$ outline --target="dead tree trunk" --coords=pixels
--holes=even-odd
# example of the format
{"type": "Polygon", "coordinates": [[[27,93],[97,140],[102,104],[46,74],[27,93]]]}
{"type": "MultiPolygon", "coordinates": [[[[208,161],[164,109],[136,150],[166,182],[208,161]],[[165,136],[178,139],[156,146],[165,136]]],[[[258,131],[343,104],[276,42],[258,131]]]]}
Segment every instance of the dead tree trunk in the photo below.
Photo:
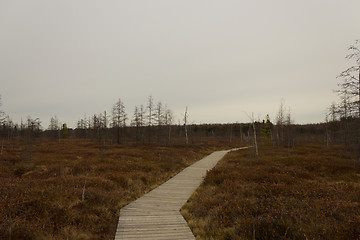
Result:
{"type": "Polygon", "coordinates": [[[186,108],[184,118],[184,124],[185,132],[186,144],[188,144],[188,139],[187,126],[188,112],[187,114],[188,109],[187,105],[186,108]]]}
{"type": "Polygon", "coordinates": [[[256,130],[255,123],[253,115],[252,116],[252,122],[254,134],[254,138],[255,152],[256,158],[258,155],[258,148],[256,134],[256,130]]]}

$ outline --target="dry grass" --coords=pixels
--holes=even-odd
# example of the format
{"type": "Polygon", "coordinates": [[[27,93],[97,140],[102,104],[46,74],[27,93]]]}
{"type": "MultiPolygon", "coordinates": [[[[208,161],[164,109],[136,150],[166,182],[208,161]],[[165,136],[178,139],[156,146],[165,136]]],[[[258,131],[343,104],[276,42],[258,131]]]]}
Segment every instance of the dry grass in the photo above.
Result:
{"type": "Polygon", "coordinates": [[[115,231],[120,208],[137,198],[171,177],[180,170],[212,151],[209,147],[163,147],[149,146],[137,147],[103,146],[94,143],[81,140],[68,140],[60,142],[50,142],[42,140],[35,142],[31,150],[31,145],[21,141],[11,142],[6,142],[3,153],[0,157],[0,239],[9,239],[10,214],[13,222],[11,232],[13,239],[113,239],[115,231]],[[84,184],[85,188],[84,200],[82,200],[84,184]]]}
{"type": "Polygon", "coordinates": [[[275,148],[264,148],[261,156],[256,159],[252,158],[252,150],[233,152],[226,156],[217,167],[210,171],[200,189],[193,195],[188,203],[183,207],[182,212],[198,239],[360,239],[360,181],[359,166],[355,165],[354,160],[339,147],[326,148],[319,146],[308,146],[293,149],[275,148]]]}

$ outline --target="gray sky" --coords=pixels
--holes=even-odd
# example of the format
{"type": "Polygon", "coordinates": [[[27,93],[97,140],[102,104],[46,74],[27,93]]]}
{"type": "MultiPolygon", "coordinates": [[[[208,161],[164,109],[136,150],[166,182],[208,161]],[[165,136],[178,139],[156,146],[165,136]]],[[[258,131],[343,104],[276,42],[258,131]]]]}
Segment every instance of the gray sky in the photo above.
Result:
{"type": "Polygon", "coordinates": [[[92,0],[0,0],[0,93],[2,97],[3,109],[16,123],[28,116],[41,119],[46,129],[51,116],[57,115],[60,121],[72,126],[83,116],[110,110],[119,97],[125,104],[128,114],[132,116],[135,105],[146,104],[149,94],[172,109],[178,119],[182,118],[185,107],[189,107],[190,121],[194,123],[215,123],[240,122],[249,120],[244,111],[262,119],[268,113],[274,120],[282,98],[291,110],[296,123],[307,123],[323,121],[325,110],[338,97],[333,92],[339,81],[336,76],[350,64],[345,58],[348,46],[360,37],[360,0],[256,0],[176,0],[108,0],[104,1],[92,0]]]}

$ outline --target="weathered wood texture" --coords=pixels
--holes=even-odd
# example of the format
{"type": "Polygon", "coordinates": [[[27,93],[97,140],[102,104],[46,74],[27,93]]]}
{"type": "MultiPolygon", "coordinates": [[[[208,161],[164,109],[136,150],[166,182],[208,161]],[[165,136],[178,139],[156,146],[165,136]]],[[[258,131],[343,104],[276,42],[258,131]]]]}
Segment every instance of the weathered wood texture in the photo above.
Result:
{"type": "Polygon", "coordinates": [[[166,182],[142,197],[122,208],[120,213],[115,240],[136,239],[151,239],[162,240],[169,239],[173,240],[178,239],[185,240],[190,239],[195,240],[194,236],[180,212],[180,209],[195,190],[200,184],[209,169],[213,168],[216,164],[225,154],[232,150],[215,152],[186,168],[181,172],[166,182]]]}

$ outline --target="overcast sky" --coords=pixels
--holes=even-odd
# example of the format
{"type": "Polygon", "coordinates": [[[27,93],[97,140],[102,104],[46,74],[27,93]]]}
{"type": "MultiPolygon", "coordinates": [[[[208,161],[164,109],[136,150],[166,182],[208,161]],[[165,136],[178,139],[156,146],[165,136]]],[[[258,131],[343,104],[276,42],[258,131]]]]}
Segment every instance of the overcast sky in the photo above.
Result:
{"type": "Polygon", "coordinates": [[[152,95],[154,99],[168,105],[179,120],[188,105],[190,121],[194,123],[214,123],[245,122],[250,121],[244,112],[263,119],[267,113],[274,119],[282,98],[291,110],[296,123],[310,123],[323,121],[326,108],[338,98],[333,92],[340,80],[335,77],[352,63],[345,59],[348,46],[360,38],[360,0],[354,0],[245,0],[103,0],[0,0],[0,92],[3,104],[2,108],[16,123],[28,116],[41,119],[46,129],[51,116],[57,115],[60,121],[72,126],[83,116],[110,110],[119,97],[124,102],[127,112],[131,117],[135,106],[142,104],[146,105],[148,96],[152,95]]]}

